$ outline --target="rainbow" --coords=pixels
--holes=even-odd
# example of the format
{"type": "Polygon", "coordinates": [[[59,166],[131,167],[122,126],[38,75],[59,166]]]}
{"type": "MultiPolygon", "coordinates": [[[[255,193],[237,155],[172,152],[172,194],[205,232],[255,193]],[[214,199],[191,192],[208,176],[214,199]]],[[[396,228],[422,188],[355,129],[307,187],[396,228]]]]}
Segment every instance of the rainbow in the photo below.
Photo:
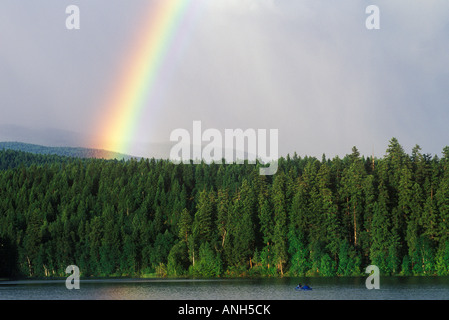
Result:
{"type": "Polygon", "coordinates": [[[100,119],[96,122],[95,133],[90,144],[96,148],[117,152],[128,153],[143,111],[147,107],[154,108],[149,100],[154,93],[157,82],[170,51],[176,43],[175,39],[192,0],[159,0],[152,1],[148,10],[149,15],[144,18],[143,26],[137,36],[137,40],[133,42],[130,52],[130,56],[126,58],[123,65],[124,69],[112,91],[108,96],[100,115],[100,119]]]}

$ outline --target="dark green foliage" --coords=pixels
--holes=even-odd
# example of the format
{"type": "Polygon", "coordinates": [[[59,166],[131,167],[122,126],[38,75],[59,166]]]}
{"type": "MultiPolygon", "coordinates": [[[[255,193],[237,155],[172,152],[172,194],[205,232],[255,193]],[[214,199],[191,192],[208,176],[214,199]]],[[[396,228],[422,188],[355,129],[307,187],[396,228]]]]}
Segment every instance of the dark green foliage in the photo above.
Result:
{"type": "Polygon", "coordinates": [[[291,275],[296,276],[305,276],[310,267],[308,249],[306,245],[304,237],[300,230],[296,230],[296,232],[293,228],[290,232],[288,237],[289,241],[290,266],[289,271],[291,275]]]}
{"type": "Polygon", "coordinates": [[[222,265],[220,257],[218,253],[214,250],[210,246],[209,242],[205,242],[200,245],[199,251],[199,259],[193,267],[192,272],[194,276],[203,277],[215,277],[220,275],[222,271],[222,265]]]}
{"type": "Polygon", "coordinates": [[[72,264],[79,265],[82,276],[144,276],[151,274],[174,276],[216,277],[221,276],[273,276],[280,275],[303,276],[344,276],[363,275],[365,266],[376,264],[384,274],[425,275],[449,275],[449,148],[444,148],[442,158],[421,154],[419,145],[414,147],[411,156],[407,155],[396,139],[392,139],[383,159],[363,158],[355,147],[349,155],[332,159],[294,156],[279,159],[279,171],[273,176],[260,176],[257,166],[249,164],[174,164],[168,161],[149,159],[132,159],[125,161],[74,158],[52,155],[39,155],[9,150],[0,152],[0,277],[29,276],[65,276],[65,268],[72,264]]]}
{"type": "Polygon", "coordinates": [[[0,150],[4,149],[6,150],[21,151],[38,155],[56,155],[52,158],[56,158],[60,156],[82,158],[93,158],[116,159],[122,159],[126,160],[131,158],[131,156],[99,149],[93,149],[77,147],[50,147],[32,144],[23,143],[19,142],[0,142],[0,150]]]}
{"type": "Polygon", "coordinates": [[[14,245],[9,239],[0,237],[0,278],[9,277],[14,277],[18,275],[18,262],[17,249],[14,245]]]}
{"type": "Polygon", "coordinates": [[[174,276],[176,277],[183,276],[188,268],[190,264],[188,257],[188,248],[186,242],[180,241],[172,247],[168,256],[167,260],[167,271],[170,276],[174,276]]]}

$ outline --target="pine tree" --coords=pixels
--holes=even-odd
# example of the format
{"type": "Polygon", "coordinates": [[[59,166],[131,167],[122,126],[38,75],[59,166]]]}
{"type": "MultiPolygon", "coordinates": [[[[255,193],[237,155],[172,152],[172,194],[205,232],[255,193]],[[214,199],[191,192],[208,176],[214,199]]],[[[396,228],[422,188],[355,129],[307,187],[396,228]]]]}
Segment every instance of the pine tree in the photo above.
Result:
{"type": "Polygon", "coordinates": [[[233,215],[236,219],[232,234],[234,258],[237,265],[243,265],[247,262],[251,267],[251,256],[254,250],[255,238],[253,215],[254,217],[255,200],[254,195],[246,179],[242,183],[234,200],[233,208],[234,212],[233,215]]]}
{"type": "Polygon", "coordinates": [[[228,231],[228,212],[230,204],[229,199],[228,190],[220,188],[217,193],[217,217],[216,224],[218,232],[219,237],[221,241],[221,246],[223,249],[228,231]]]}
{"type": "Polygon", "coordinates": [[[305,276],[307,272],[310,268],[309,261],[309,255],[307,246],[305,242],[305,238],[300,230],[290,229],[288,239],[289,247],[288,251],[291,257],[290,262],[289,274],[295,276],[305,276]]]}
{"type": "Polygon", "coordinates": [[[188,243],[188,238],[192,231],[192,226],[191,228],[192,220],[192,219],[187,209],[185,208],[184,208],[181,213],[179,224],[179,233],[178,235],[181,241],[188,243]]]}
{"type": "Polygon", "coordinates": [[[353,147],[350,157],[351,165],[343,171],[342,183],[343,187],[342,194],[344,198],[345,206],[345,218],[347,221],[346,225],[350,225],[352,230],[351,241],[356,248],[360,243],[360,235],[362,228],[362,217],[364,209],[363,204],[363,180],[365,179],[366,171],[357,148],[353,147]]]}
{"type": "Polygon", "coordinates": [[[447,160],[443,159],[443,163],[447,162],[444,167],[444,174],[440,181],[438,189],[436,190],[435,197],[438,207],[438,232],[437,230],[439,240],[444,243],[449,239],[449,156],[447,160]]]}
{"type": "Polygon", "coordinates": [[[372,244],[370,250],[370,257],[372,264],[377,265],[382,272],[389,273],[388,265],[388,248],[390,247],[391,239],[391,234],[390,230],[391,226],[391,220],[387,205],[388,195],[385,186],[381,184],[379,187],[379,194],[377,202],[374,204],[373,213],[373,218],[371,227],[372,231],[372,244]]]}
{"type": "Polygon", "coordinates": [[[200,243],[213,240],[213,230],[214,212],[215,198],[214,193],[204,190],[199,193],[197,208],[194,218],[192,230],[196,242],[200,243]]]}
{"type": "Polygon", "coordinates": [[[273,185],[272,196],[272,200],[274,208],[274,220],[273,245],[273,252],[274,260],[279,271],[283,275],[283,270],[288,258],[287,253],[287,219],[285,199],[285,178],[282,174],[278,174],[275,178],[273,185]]]}
{"type": "MultiPolygon", "coordinates": [[[[421,189],[417,183],[415,182],[409,202],[403,204],[410,208],[409,215],[407,221],[406,237],[405,238],[407,244],[408,250],[406,257],[409,262],[411,271],[415,264],[420,264],[420,259],[418,251],[419,249],[419,237],[421,236],[422,232],[420,224],[420,217],[423,210],[421,189]]],[[[409,270],[402,270],[407,273],[409,270]]],[[[402,198],[401,202],[404,200],[402,198]]]]}
{"type": "Polygon", "coordinates": [[[24,239],[24,247],[25,251],[24,253],[27,263],[27,265],[24,270],[28,269],[27,272],[30,276],[39,275],[41,266],[43,265],[39,265],[40,251],[40,247],[42,239],[40,230],[43,222],[42,214],[39,210],[35,209],[30,212],[24,239]]]}

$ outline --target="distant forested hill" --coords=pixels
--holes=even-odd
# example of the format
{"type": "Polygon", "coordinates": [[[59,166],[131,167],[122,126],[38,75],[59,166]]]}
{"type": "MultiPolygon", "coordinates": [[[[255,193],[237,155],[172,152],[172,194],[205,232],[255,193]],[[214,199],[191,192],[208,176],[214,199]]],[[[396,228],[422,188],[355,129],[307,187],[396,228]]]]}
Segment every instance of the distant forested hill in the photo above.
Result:
{"type": "Polygon", "coordinates": [[[445,147],[441,158],[422,153],[417,145],[409,156],[397,140],[392,138],[385,155],[381,159],[361,156],[356,148],[343,158],[319,159],[294,155],[279,159],[279,169],[274,176],[260,176],[257,164],[175,164],[166,160],[145,159],[122,161],[72,158],[49,155],[33,159],[33,155],[12,151],[0,151],[0,159],[4,158],[5,169],[0,171],[0,276],[64,276],[67,265],[78,265],[82,276],[146,276],[153,273],[163,276],[233,277],[238,276],[346,276],[363,275],[367,265],[376,264],[384,275],[449,275],[449,147],[445,147]],[[21,165],[24,158],[30,163],[21,165]]]}
{"type": "Polygon", "coordinates": [[[127,160],[131,158],[131,156],[104,150],[87,148],[75,147],[51,147],[25,143],[19,142],[0,142],[0,150],[9,150],[22,151],[35,154],[49,154],[69,157],[84,158],[114,159],[121,160],[127,160]]]}
{"type": "Polygon", "coordinates": [[[49,155],[37,154],[21,151],[17,151],[9,149],[0,149],[0,170],[13,169],[19,167],[25,167],[33,165],[37,166],[44,165],[48,165],[57,163],[61,163],[66,161],[70,161],[77,158],[72,158],[56,155],[49,155]]]}

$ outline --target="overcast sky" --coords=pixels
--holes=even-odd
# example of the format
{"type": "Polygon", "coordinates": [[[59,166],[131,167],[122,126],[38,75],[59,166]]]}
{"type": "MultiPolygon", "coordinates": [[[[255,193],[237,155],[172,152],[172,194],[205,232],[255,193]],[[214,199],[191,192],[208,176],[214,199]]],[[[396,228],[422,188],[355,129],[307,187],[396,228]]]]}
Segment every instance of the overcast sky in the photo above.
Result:
{"type": "MultiPolygon", "coordinates": [[[[414,144],[420,144],[424,153],[439,154],[449,143],[449,0],[412,1],[408,0],[363,1],[297,0],[191,0],[195,4],[180,35],[181,42],[171,47],[172,52],[160,80],[164,84],[155,105],[147,106],[142,114],[131,153],[140,156],[158,156],[155,145],[171,146],[170,133],[177,128],[191,129],[193,120],[201,120],[204,128],[279,129],[279,153],[318,156],[345,156],[354,145],[365,155],[384,156],[390,138],[396,137],[409,154],[414,144]],[[371,3],[380,8],[380,30],[367,30],[365,9],[371,3]]],[[[150,0],[97,0],[93,1],[31,0],[1,0],[0,5],[0,140],[19,141],[49,145],[88,146],[89,137],[94,134],[99,113],[103,112],[105,98],[118,79],[121,68],[141,25],[141,12],[149,9],[150,0]],[[67,30],[65,8],[72,4],[79,5],[81,18],[80,30],[67,30]]]]}

